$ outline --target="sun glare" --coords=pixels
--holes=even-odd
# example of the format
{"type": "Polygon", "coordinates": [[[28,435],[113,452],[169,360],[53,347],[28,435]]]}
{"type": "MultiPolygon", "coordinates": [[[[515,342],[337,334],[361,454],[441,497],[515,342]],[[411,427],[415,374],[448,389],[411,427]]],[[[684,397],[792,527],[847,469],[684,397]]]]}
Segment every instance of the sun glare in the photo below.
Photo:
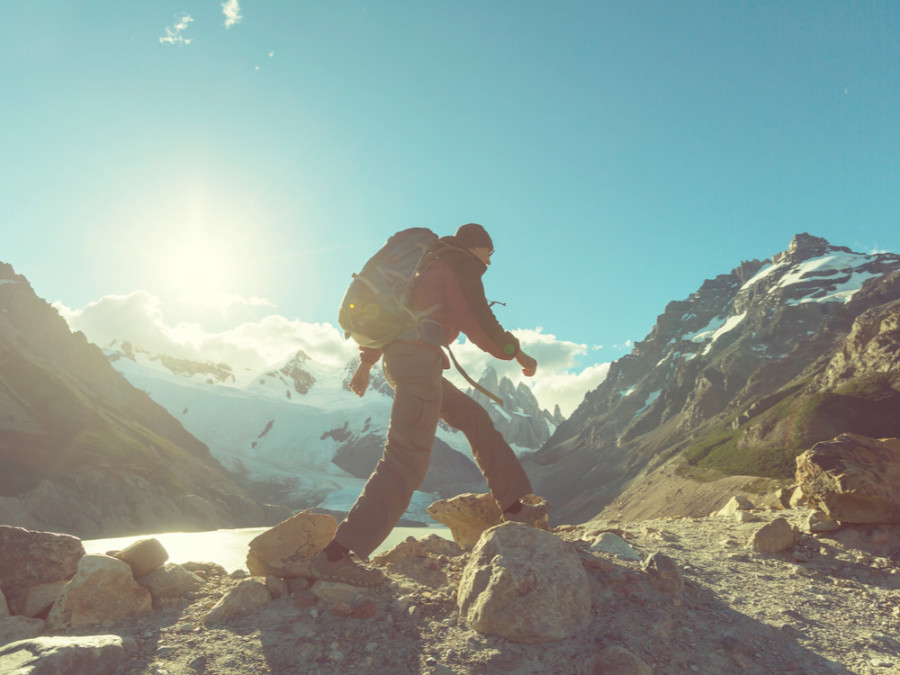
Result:
{"type": "Polygon", "coordinates": [[[168,287],[180,299],[197,303],[211,300],[226,291],[233,267],[233,258],[225,243],[218,238],[200,234],[187,233],[173,239],[161,252],[160,271],[168,287]]]}

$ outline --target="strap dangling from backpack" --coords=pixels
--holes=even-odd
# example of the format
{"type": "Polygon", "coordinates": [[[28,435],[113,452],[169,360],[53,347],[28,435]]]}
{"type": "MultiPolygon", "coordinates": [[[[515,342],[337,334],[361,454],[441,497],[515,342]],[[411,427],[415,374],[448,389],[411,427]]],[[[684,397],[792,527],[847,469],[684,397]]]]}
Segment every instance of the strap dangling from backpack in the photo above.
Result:
{"type": "Polygon", "coordinates": [[[448,352],[455,367],[468,383],[502,407],[504,404],[502,399],[485,388],[472,379],[459,364],[449,346],[450,345],[444,345],[448,352]]]}

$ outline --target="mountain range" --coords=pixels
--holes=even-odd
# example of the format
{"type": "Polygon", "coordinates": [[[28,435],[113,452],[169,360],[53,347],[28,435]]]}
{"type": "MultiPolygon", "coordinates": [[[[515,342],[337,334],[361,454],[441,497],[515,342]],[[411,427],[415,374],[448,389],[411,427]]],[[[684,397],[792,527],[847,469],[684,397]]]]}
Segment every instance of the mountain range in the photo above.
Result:
{"type": "MultiPolygon", "coordinates": [[[[337,369],[316,362],[301,350],[259,373],[242,372],[228,364],[199,363],[150,353],[127,342],[115,342],[104,349],[107,358],[133,385],[148,393],[190,432],[208,446],[213,455],[256,497],[273,500],[296,509],[314,507],[335,511],[348,511],[381,455],[387,431],[393,393],[378,367],[374,370],[370,389],[362,399],[351,394],[348,383],[356,361],[337,369]]],[[[433,450],[429,471],[407,514],[408,519],[428,520],[425,509],[435,498],[487,489],[482,476],[472,460],[464,435],[441,423],[433,450]]],[[[480,382],[503,396],[503,408],[488,399],[487,410],[507,439],[520,455],[536,451],[550,436],[562,418],[558,410],[553,414],[542,410],[528,387],[517,387],[488,368],[480,382]]]]}
{"type": "MultiPolygon", "coordinates": [[[[708,514],[720,494],[769,490],[792,481],[795,456],[815,443],[848,431],[875,437],[900,436],[900,256],[888,252],[858,253],[807,234],[797,234],[786,249],[767,260],[752,260],[709,280],[687,298],[670,302],[644,340],[610,366],[607,377],[569,417],[542,409],[529,388],[485,370],[479,382],[505,400],[502,407],[473,391],[522,460],[538,493],[552,501],[554,522],[708,514]]],[[[8,264],[0,264],[0,455],[6,470],[0,477],[0,522],[91,536],[263,524],[303,507],[346,512],[381,454],[393,395],[378,368],[365,398],[354,397],[347,385],[355,363],[328,367],[299,350],[260,372],[241,371],[229,364],[184,360],[120,340],[99,348],[69,329],[64,320],[8,264]]],[[[405,517],[426,522],[425,508],[434,498],[487,490],[462,434],[440,425],[429,472],[405,517]]]]}
{"type": "Polygon", "coordinates": [[[586,395],[582,403],[526,465],[538,492],[554,501],[556,519],[566,522],[581,522],[602,513],[609,518],[673,515],[709,515],[710,503],[691,504],[677,494],[731,476],[747,476],[746,489],[767,489],[793,478],[795,456],[818,442],[848,431],[875,437],[900,436],[900,256],[892,253],[857,253],[808,234],[797,234],[787,249],[768,260],[745,261],[728,273],[707,281],[686,299],[670,302],[646,338],[636,343],[631,353],[611,364],[606,381],[586,395]]]}

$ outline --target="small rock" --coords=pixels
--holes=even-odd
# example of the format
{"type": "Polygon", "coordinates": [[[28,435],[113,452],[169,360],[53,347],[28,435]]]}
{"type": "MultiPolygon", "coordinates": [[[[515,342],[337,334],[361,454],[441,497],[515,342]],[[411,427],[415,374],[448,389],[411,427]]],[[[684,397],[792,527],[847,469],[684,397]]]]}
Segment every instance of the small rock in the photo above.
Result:
{"type": "Polygon", "coordinates": [[[242,581],[216,604],[206,615],[203,620],[206,625],[212,625],[220,623],[228,618],[263,605],[272,599],[265,585],[253,579],[247,579],[242,581]]]}
{"type": "Polygon", "coordinates": [[[753,503],[747,498],[741,495],[735,495],[718,513],[719,516],[732,516],[739,511],[749,510],[755,508],[753,503]]]}
{"type": "Polygon", "coordinates": [[[675,561],[664,554],[656,552],[650,555],[643,565],[643,569],[651,578],[651,582],[660,592],[673,595],[680,595],[684,589],[684,580],[681,571],[675,561]]]}
{"type": "Polygon", "coordinates": [[[605,649],[596,657],[593,670],[593,675],[654,675],[651,667],[634,654],[625,648],[617,645],[605,649]]]}
{"type": "Polygon", "coordinates": [[[762,553],[777,553],[793,547],[797,537],[797,533],[794,527],[784,518],[777,518],[756,531],[751,538],[749,544],[755,550],[762,553]]]}
{"type": "Polygon", "coordinates": [[[639,561],[641,558],[627,542],[617,535],[610,532],[604,532],[599,535],[590,549],[593,552],[603,552],[624,560],[639,561]]]}
{"type": "Polygon", "coordinates": [[[283,579],[274,575],[267,575],[266,578],[265,583],[273,599],[278,599],[287,595],[290,593],[290,588],[287,582],[283,579]]]}
{"type": "Polygon", "coordinates": [[[199,590],[204,584],[203,580],[195,574],[190,572],[180,565],[171,563],[162,565],[146,575],[137,578],[136,581],[150,592],[153,599],[154,607],[159,608],[165,599],[182,598],[187,594],[199,590]]]}
{"type": "Polygon", "coordinates": [[[301,577],[297,577],[291,578],[285,580],[288,586],[290,593],[295,594],[310,589],[312,583],[309,579],[301,577]]]}
{"type": "Polygon", "coordinates": [[[820,511],[812,511],[807,518],[807,530],[812,533],[819,532],[829,532],[838,530],[841,526],[840,523],[833,520],[824,513],[820,511]]]}

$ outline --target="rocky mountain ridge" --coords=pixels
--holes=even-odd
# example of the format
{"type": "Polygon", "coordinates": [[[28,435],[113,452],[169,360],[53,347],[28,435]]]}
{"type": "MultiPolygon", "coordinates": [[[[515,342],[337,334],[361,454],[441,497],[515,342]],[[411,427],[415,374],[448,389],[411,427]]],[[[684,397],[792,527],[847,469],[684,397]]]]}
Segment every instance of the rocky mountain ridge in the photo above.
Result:
{"type": "Polygon", "coordinates": [[[754,260],[707,281],[687,299],[669,303],[646,338],[628,355],[611,364],[607,379],[585,399],[527,465],[539,492],[558,506],[555,517],[576,522],[596,515],[628,488],[648,479],[667,462],[675,462],[683,475],[709,481],[725,475],[790,479],[795,456],[815,443],[847,431],[881,438],[900,434],[898,410],[897,302],[900,297],[900,256],[890,253],[861,254],[806,234],[798,234],[786,250],[767,261],[754,260]]]}
{"type": "Polygon", "coordinates": [[[191,435],[163,409],[114,370],[99,349],[79,333],[73,334],[54,308],[36,296],[26,278],[15,273],[11,266],[0,262],[0,462],[5,469],[0,477],[0,522],[90,536],[111,535],[165,529],[213,529],[226,526],[252,525],[283,517],[285,510],[252,502],[209,453],[208,448],[191,435]]]}
{"type": "Polygon", "coordinates": [[[478,381],[479,385],[503,399],[503,406],[499,406],[496,402],[477,390],[470,388],[465,392],[485,408],[497,428],[508,442],[516,449],[518,454],[536,451],[548,440],[558,426],[564,419],[557,404],[552,413],[541,408],[532,391],[522,382],[516,387],[508,377],[499,378],[495,370],[489,366],[478,381]]]}

